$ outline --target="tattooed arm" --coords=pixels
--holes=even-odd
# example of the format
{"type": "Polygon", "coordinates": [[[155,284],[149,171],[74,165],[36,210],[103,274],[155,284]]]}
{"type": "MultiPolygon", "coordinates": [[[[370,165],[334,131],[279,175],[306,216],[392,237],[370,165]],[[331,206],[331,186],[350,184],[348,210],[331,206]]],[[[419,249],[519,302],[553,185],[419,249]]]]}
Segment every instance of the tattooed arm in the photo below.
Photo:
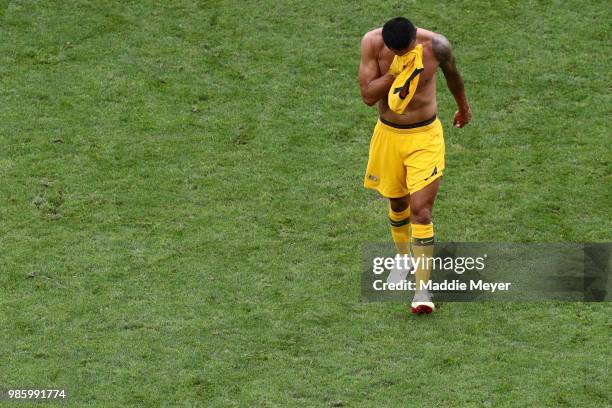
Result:
{"type": "Polygon", "coordinates": [[[447,85],[457,104],[459,110],[455,113],[453,123],[455,127],[462,127],[469,123],[472,117],[471,109],[465,93],[464,83],[460,73],[456,66],[456,61],[449,41],[442,35],[436,34],[432,40],[432,48],[435,56],[439,63],[446,80],[447,85]]]}

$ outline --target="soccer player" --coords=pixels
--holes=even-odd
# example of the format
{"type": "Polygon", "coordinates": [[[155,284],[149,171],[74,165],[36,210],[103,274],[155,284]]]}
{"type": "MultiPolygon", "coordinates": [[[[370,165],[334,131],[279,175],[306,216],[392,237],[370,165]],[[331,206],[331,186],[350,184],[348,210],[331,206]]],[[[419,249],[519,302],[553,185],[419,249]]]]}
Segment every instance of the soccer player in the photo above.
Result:
{"type": "MultiPolygon", "coordinates": [[[[379,116],[370,144],[368,163],[363,186],[376,190],[390,201],[389,216],[392,236],[399,254],[409,254],[412,247],[412,257],[429,257],[433,256],[434,232],[432,221],[432,209],[445,167],[445,151],[442,126],[437,116],[436,85],[436,74],[439,66],[445,77],[447,85],[457,104],[458,109],[454,115],[453,126],[461,128],[471,121],[472,113],[465,93],[463,80],[456,66],[450,43],[444,36],[415,26],[407,18],[397,17],[386,22],[382,28],[375,29],[365,34],[361,42],[361,57],[359,69],[359,83],[363,102],[370,106],[377,104],[379,116]]],[[[415,277],[417,288],[411,307],[413,313],[431,313],[435,308],[428,290],[418,290],[420,283],[428,281],[431,268],[425,263],[420,263],[416,266],[415,277]]]]}

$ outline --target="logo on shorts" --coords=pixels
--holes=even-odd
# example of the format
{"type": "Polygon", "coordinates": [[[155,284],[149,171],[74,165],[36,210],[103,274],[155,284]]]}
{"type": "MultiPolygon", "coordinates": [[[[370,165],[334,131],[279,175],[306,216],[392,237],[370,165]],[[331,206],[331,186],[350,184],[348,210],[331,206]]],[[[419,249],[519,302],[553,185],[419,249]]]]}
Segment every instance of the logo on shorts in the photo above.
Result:
{"type": "Polygon", "coordinates": [[[379,178],[377,176],[370,174],[368,175],[368,179],[374,182],[378,182],[379,180],[379,178]]]}
{"type": "Polygon", "coordinates": [[[431,175],[424,180],[427,180],[437,174],[437,167],[438,166],[434,167],[434,169],[431,175]]]}

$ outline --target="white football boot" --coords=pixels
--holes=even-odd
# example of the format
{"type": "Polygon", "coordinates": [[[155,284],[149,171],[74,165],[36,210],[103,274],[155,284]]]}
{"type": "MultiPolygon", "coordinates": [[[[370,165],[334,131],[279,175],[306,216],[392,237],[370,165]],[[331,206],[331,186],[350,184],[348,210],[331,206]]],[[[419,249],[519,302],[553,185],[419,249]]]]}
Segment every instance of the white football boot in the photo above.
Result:
{"type": "Polygon", "coordinates": [[[431,314],[435,310],[435,306],[432,301],[432,297],[431,293],[427,290],[423,290],[416,292],[411,305],[411,310],[413,314],[431,314]]]}

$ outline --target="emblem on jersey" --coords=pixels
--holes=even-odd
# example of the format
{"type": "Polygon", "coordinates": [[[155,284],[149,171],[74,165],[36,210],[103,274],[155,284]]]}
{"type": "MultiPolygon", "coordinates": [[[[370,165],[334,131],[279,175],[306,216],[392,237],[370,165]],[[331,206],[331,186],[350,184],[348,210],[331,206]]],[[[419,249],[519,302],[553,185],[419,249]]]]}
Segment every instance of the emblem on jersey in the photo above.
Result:
{"type": "Polygon", "coordinates": [[[425,69],[422,68],[416,68],[408,78],[402,87],[396,87],[393,92],[394,94],[399,93],[399,95],[400,99],[404,99],[408,96],[411,82],[416,77],[425,69]]]}

